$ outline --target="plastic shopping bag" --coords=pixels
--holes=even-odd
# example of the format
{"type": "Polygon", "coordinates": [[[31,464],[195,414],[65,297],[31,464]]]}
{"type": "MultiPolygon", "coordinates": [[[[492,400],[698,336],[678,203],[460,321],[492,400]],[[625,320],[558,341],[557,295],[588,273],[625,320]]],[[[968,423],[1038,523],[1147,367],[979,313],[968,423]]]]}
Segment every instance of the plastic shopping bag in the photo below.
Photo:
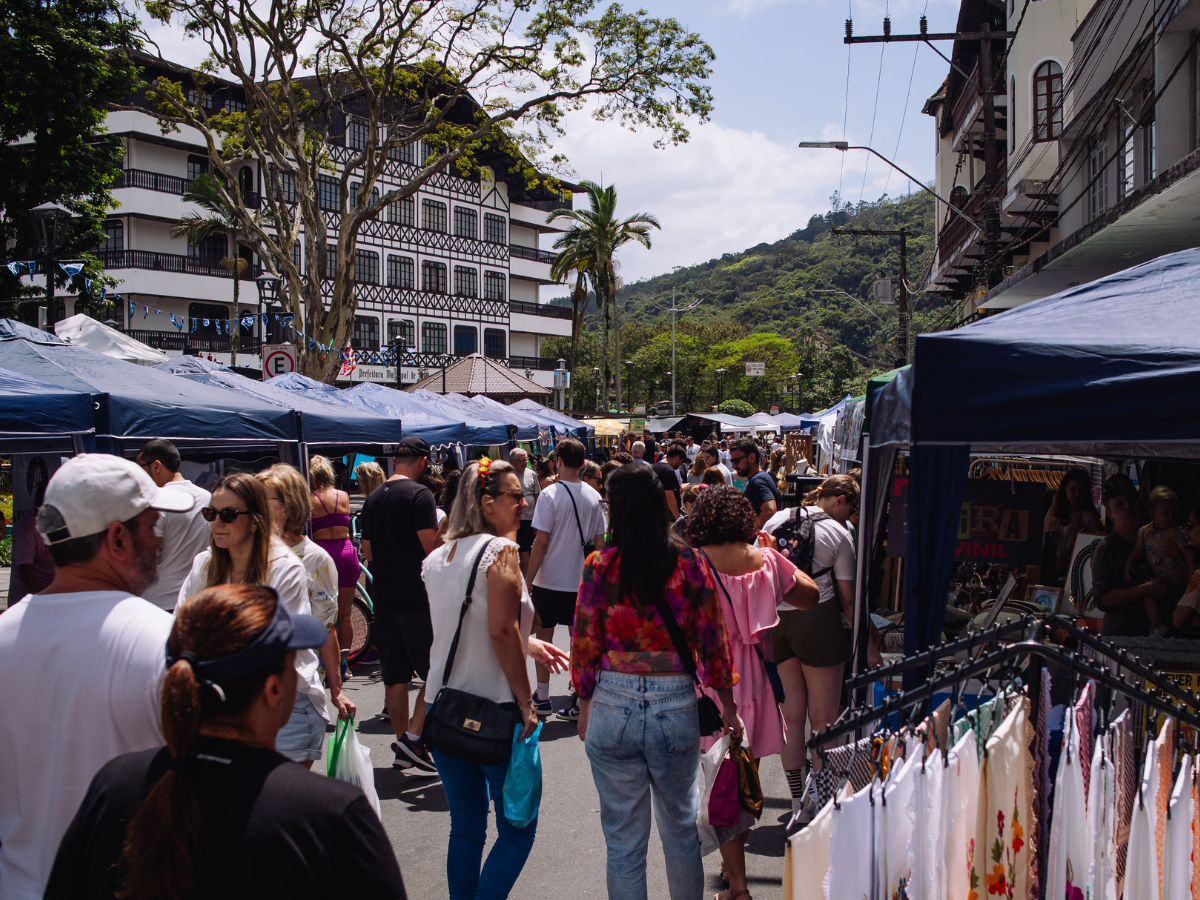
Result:
{"type": "Polygon", "coordinates": [[[345,781],[360,788],[378,817],[381,813],[380,803],[374,782],[374,772],[369,749],[358,740],[353,721],[351,717],[347,720],[337,719],[334,738],[330,746],[327,762],[327,776],[345,781]]]}
{"type": "Polygon", "coordinates": [[[514,828],[526,828],[538,815],[542,790],[542,774],[538,741],[543,726],[540,721],[533,733],[527,739],[521,740],[522,724],[517,724],[514,729],[513,744],[503,787],[503,805],[505,817],[514,828]]]}
{"type": "Polygon", "coordinates": [[[755,817],[740,806],[737,795],[738,786],[736,761],[728,759],[731,743],[729,735],[722,735],[706,753],[701,756],[699,779],[699,805],[697,819],[697,828],[703,855],[711,854],[721,845],[754,825],[755,817]],[[710,820],[710,801],[723,764],[727,761],[733,762],[733,775],[734,801],[739,813],[736,823],[730,826],[714,825],[710,820]]]}

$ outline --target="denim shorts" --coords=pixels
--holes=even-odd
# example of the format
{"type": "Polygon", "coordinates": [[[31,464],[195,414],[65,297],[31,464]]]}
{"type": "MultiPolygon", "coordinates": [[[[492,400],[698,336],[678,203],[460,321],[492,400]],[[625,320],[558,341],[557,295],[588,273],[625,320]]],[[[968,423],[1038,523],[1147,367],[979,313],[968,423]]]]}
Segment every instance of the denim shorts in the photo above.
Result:
{"type": "Polygon", "coordinates": [[[327,725],[323,717],[317,711],[309,697],[305,695],[298,695],[289,720],[279,732],[276,738],[276,751],[290,760],[298,762],[320,759],[327,725]]]}

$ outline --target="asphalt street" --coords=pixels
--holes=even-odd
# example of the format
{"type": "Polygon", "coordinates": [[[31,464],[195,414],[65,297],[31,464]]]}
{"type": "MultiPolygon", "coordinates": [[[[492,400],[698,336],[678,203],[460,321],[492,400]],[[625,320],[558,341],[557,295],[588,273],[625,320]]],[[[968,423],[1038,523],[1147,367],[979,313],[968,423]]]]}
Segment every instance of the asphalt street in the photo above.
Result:
{"type": "MultiPolygon", "coordinates": [[[[599,801],[584,749],[574,724],[549,718],[542,731],[543,790],[537,837],[528,861],[510,896],[514,898],[605,898],[605,846],[599,818],[599,801]]],[[[359,738],[370,747],[383,820],[404,877],[409,896],[415,900],[439,900],[447,897],[445,867],[450,821],[445,797],[437,776],[391,768],[394,756],[389,746],[394,737],[389,722],[378,717],[385,703],[376,665],[363,664],[346,686],[347,693],[358,707],[359,738]]],[[[763,816],[750,838],[746,849],[749,881],[754,900],[779,900],[782,890],[785,821],[790,814],[790,798],[778,756],[763,760],[761,770],[765,799],[763,816]]],[[[668,897],[662,852],[656,830],[652,830],[647,865],[648,895],[652,898],[668,897]]],[[[704,858],[708,897],[720,891],[718,852],[704,858]]],[[[552,676],[551,693],[557,709],[569,694],[567,675],[552,676]]],[[[565,650],[566,632],[560,627],[556,640],[565,650]]],[[[494,818],[489,829],[489,847],[495,836],[494,818]]]]}

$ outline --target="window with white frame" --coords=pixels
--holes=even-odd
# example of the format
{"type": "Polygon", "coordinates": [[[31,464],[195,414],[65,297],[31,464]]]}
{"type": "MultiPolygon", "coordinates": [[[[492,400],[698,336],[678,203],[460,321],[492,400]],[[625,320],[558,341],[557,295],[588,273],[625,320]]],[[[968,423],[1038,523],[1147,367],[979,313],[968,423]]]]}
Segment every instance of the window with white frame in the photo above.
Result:
{"type": "Polygon", "coordinates": [[[425,198],[422,202],[422,227],[427,230],[437,232],[446,233],[448,225],[446,204],[425,198]]]}
{"type": "Polygon", "coordinates": [[[1033,81],[1034,105],[1034,142],[1044,142],[1056,140],[1061,136],[1063,124],[1063,70],[1057,62],[1050,60],[1039,65],[1035,71],[1033,81]]]}
{"type": "Polygon", "coordinates": [[[1105,164],[1107,159],[1107,136],[1102,133],[1093,139],[1089,152],[1087,169],[1088,185],[1089,220],[1094,221],[1110,206],[1108,188],[1108,169],[1105,164]]]}
{"type": "Polygon", "coordinates": [[[456,296],[467,297],[478,297],[478,274],[476,268],[456,265],[454,269],[454,292],[456,296]]]}
{"type": "Polygon", "coordinates": [[[454,210],[454,235],[472,239],[478,239],[478,213],[472,209],[455,205],[454,210]]]}
{"type": "Polygon", "coordinates": [[[447,268],[445,264],[431,261],[422,261],[422,291],[434,293],[447,293],[447,268]]]}
{"type": "Polygon", "coordinates": [[[413,289],[415,285],[415,269],[414,260],[410,257],[398,255],[389,255],[387,259],[387,282],[388,286],[407,289],[413,289]]]}
{"type": "Polygon", "coordinates": [[[506,299],[506,276],[503,272],[489,271],[485,271],[483,276],[484,282],[484,298],[488,300],[502,301],[506,299]]]}
{"type": "Polygon", "coordinates": [[[491,243],[502,244],[507,244],[507,225],[505,217],[493,214],[484,214],[484,240],[491,243]]]}

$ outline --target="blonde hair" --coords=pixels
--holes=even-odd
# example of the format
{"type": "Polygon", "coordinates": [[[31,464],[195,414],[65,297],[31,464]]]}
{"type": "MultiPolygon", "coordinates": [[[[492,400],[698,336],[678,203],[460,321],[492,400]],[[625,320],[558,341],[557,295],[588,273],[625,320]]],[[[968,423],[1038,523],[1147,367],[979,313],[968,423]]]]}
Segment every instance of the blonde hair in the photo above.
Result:
{"type": "Polygon", "coordinates": [[[695,502],[698,498],[706,485],[688,484],[683,488],[681,496],[682,503],[687,506],[695,502]]]}
{"type": "Polygon", "coordinates": [[[483,533],[490,531],[490,526],[483,517],[481,500],[484,493],[494,496],[498,492],[497,483],[505,473],[517,474],[509,462],[491,460],[488,472],[486,492],[479,480],[479,462],[472,462],[463,470],[454,502],[449,514],[446,535],[448,541],[483,533]]]}
{"type": "Polygon", "coordinates": [[[854,506],[859,502],[860,488],[858,482],[848,474],[841,474],[828,477],[821,485],[803,497],[803,505],[808,506],[815,505],[820,498],[842,496],[854,506]]]}
{"type": "Polygon", "coordinates": [[[309,466],[309,476],[311,488],[314,492],[322,491],[335,487],[336,483],[336,478],[330,459],[320,455],[310,457],[309,466]]]}
{"type": "Polygon", "coordinates": [[[355,469],[355,475],[364,496],[368,496],[387,479],[381,466],[377,463],[368,461],[359,464],[355,469]]]}
{"type": "Polygon", "coordinates": [[[708,465],[705,461],[703,453],[697,452],[694,460],[689,470],[689,474],[697,477],[702,476],[708,465]]]}
{"type": "Polygon", "coordinates": [[[284,463],[278,463],[257,474],[257,478],[263,483],[272,485],[279,493],[285,511],[282,519],[273,517],[273,523],[278,533],[302,534],[312,515],[312,505],[310,491],[300,472],[292,466],[284,463]]]}
{"type": "Polygon", "coordinates": [[[600,477],[601,473],[601,468],[599,464],[592,460],[585,460],[580,472],[581,479],[600,477]]]}
{"type": "Polygon", "coordinates": [[[1165,485],[1158,485],[1150,491],[1147,501],[1147,509],[1151,510],[1160,505],[1168,505],[1173,512],[1177,514],[1181,504],[1178,496],[1174,490],[1165,485]]]}
{"type": "MultiPolygon", "coordinates": [[[[213,494],[222,489],[228,490],[238,496],[245,504],[257,528],[252,537],[253,545],[249,562],[241,584],[263,585],[270,574],[270,545],[272,538],[272,524],[269,506],[264,487],[255,476],[247,473],[236,473],[222,478],[213,488],[213,494]]],[[[210,538],[211,557],[204,570],[206,588],[232,582],[232,559],[228,550],[217,546],[210,538]]]]}

